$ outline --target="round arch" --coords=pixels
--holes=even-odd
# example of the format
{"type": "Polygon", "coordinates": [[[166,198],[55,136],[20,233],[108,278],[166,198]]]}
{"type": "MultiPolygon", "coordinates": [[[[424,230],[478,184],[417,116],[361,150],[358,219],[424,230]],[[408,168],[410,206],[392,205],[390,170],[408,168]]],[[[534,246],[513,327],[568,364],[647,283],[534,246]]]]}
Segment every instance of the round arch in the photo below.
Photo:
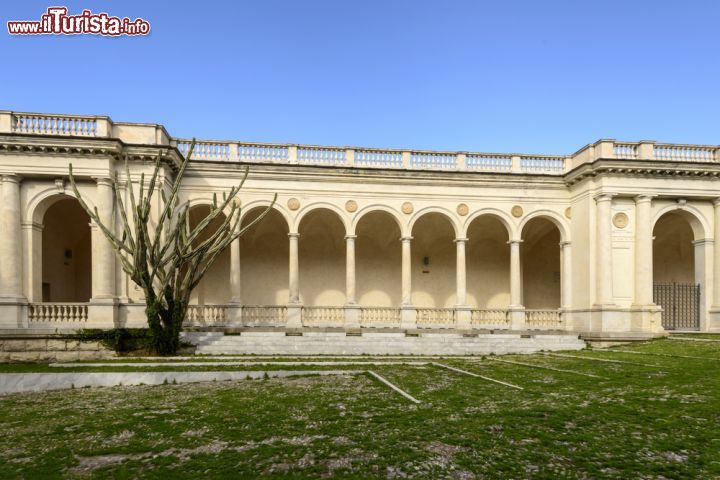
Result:
{"type": "Polygon", "coordinates": [[[482,217],[491,217],[496,219],[506,228],[509,240],[510,239],[515,237],[514,225],[505,212],[494,208],[485,208],[474,212],[467,217],[461,228],[462,237],[467,237],[469,228],[474,221],[482,217]]]}
{"type": "Polygon", "coordinates": [[[413,229],[418,220],[420,220],[425,215],[434,213],[446,218],[450,224],[457,239],[461,230],[456,216],[452,212],[445,208],[441,207],[427,207],[417,211],[410,219],[407,226],[407,231],[402,234],[405,236],[412,236],[413,229]]]}
{"type": "Polygon", "coordinates": [[[537,218],[544,218],[555,224],[559,231],[560,235],[560,241],[566,242],[571,241],[570,234],[570,230],[569,226],[560,214],[551,210],[544,209],[542,210],[533,211],[524,217],[518,226],[517,231],[518,236],[521,240],[523,234],[523,230],[530,221],[537,218]]]}
{"type": "Polygon", "coordinates": [[[394,209],[388,206],[379,204],[373,204],[362,208],[355,214],[351,221],[348,235],[355,235],[358,224],[366,215],[376,212],[384,212],[390,215],[396,223],[402,235],[404,231],[402,220],[399,213],[394,209]]]}
{"type": "MultiPolygon", "coordinates": [[[[77,198],[73,190],[60,191],[55,187],[49,187],[39,192],[28,201],[25,211],[25,216],[22,223],[29,223],[42,224],[46,211],[55,203],[64,199],[71,198],[77,198]]],[[[82,198],[90,208],[94,208],[94,202],[92,198],[88,198],[86,191],[82,198]]],[[[78,185],[79,190],[82,185],[78,185]]]]}
{"type": "Polygon", "coordinates": [[[522,304],[528,309],[556,309],[562,306],[563,282],[569,281],[562,272],[561,245],[567,236],[563,237],[563,229],[557,218],[539,212],[527,217],[519,226],[521,245],[520,255],[522,290],[522,304]]]}
{"type": "Polygon", "coordinates": [[[674,213],[684,218],[689,224],[694,236],[694,240],[700,240],[710,238],[708,232],[712,231],[706,218],[695,206],[686,204],[682,206],[676,204],[672,204],[660,209],[654,216],[652,222],[652,230],[654,230],[659,220],[668,213],[674,213]]]}
{"type": "Polygon", "coordinates": [[[261,208],[266,208],[272,204],[272,210],[278,212],[284,220],[288,230],[290,232],[290,227],[293,223],[289,212],[276,202],[273,205],[271,201],[263,200],[256,200],[245,204],[247,205],[241,204],[241,224],[244,223],[245,217],[251,212],[261,208]]]}
{"type": "Polygon", "coordinates": [[[324,202],[317,202],[308,205],[299,210],[292,225],[293,228],[292,232],[299,232],[302,221],[306,216],[315,211],[320,210],[328,210],[336,214],[342,224],[345,231],[346,236],[350,230],[348,218],[347,217],[340,207],[330,203],[324,202]]]}

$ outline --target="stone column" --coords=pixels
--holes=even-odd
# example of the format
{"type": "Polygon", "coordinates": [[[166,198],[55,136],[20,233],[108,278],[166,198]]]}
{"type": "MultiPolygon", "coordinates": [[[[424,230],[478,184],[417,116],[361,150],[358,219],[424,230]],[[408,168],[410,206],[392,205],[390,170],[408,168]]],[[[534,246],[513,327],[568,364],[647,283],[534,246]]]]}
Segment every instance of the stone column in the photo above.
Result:
{"type": "Polygon", "coordinates": [[[466,271],[466,250],[467,238],[455,238],[456,248],[456,305],[455,309],[456,313],[456,329],[466,330],[471,328],[471,311],[467,304],[466,271]]]}
{"type": "Polygon", "coordinates": [[[231,325],[242,325],[241,273],[240,242],[241,241],[239,237],[231,242],[230,247],[230,304],[228,308],[228,320],[231,325]]]}
{"type": "Polygon", "coordinates": [[[289,302],[287,312],[286,327],[289,329],[298,329],[302,327],[302,308],[299,296],[299,260],[298,253],[299,233],[292,232],[288,234],[289,238],[289,302]]]}
{"type": "Polygon", "coordinates": [[[512,328],[517,329],[523,328],[525,323],[525,310],[522,304],[522,278],[520,252],[520,247],[523,240],[509,240],[510,250],[510,292],[509,319],[512,328]]]}
{"type": "Polygon", "coordinates": [[[346,235],[346,292],[345,315],[345,326],[346,330],[356,330],[360,328],[360,308],[357,303],[356,294],[356,269],[355,246],[356,235],[346,235]]]}
{"type": "MultiPolygon", "coordinates": [[[[115,289],[115,252],[111,244],[107,239],[99,226],[91,222],[92,296],[88,310],[88,325],[97,328],[112,328],[116,326],[117,316],[117,299],[115,289]]],[[[96,184],[96,205],[99,218],[107,228],[114,229],[115,221],[113,216],[114,208],[114,194],[111,179],[103,177],[104,178],[95,178],[96,184]]]]}
{"type": "Polygon", "coordinates": [[[22,291],[22,254],[21,231],[20,177],[12,174],[0,176],[1,187],[0,222],[0,303],[16,303],[25,301],[22,291]]]}
{"type": "Polygon", "coordinates": [[[608,306],[613,305],[612,278],[613,278],[612,263],[611,212],[612,194],[602,193],[595,196],[596,204],[596,299],[595,304],[599,306],[608,306]]]}
{"type": "Polygon", "coordinates": [[[571,247],[571,242],[567,241],[560,241],[561,277],[561,307],[564,311],[570,309],[572,304],[571,299],[572,286],[571,247]]]}
{"type": "Polygon", "coordinates": [[[634,289],[635,295],[634,306],[647,306],[653,304],[653,243],[651,219],[651,201],[652,197],[648,195],[639,195],[635,197],[636,207],[635,252],[635,285],[634,289]]]}
{"type": "Polygon", "coordinates": [[[412,237],[409,236],[401,238],[402,244],[402,283],[401,328],[408,329],[413,329],[417,327],[416,316],[416,312],[412,305],[412,292],[411,277],[412,273],[411,262],[411,245],[412,237]]]}
{"type": "MultiPolygon", "coordinates": [[[[93,254],[92,263],[93,290],[92,295],[93,299],[115,299],[115,252],[111,244],[107,239],[99,226],[93,224],[92,229],[93,254]]],[[[100,220],[103,224],[112,230],[115,224],[113,216],[114,204],[112,181],[108,178],[97,178],[97,209],[100,220]]]]}
{"type": "MultiPolygon", "coordinates": [[[[714,237],[713,260],[713,301],[712,299],[713,310],[720,311],[720,198],[718,198],[713,201],[714,211],[714,237]]],[[[718,326],[720,329],[720,324],[718,326]]]]}

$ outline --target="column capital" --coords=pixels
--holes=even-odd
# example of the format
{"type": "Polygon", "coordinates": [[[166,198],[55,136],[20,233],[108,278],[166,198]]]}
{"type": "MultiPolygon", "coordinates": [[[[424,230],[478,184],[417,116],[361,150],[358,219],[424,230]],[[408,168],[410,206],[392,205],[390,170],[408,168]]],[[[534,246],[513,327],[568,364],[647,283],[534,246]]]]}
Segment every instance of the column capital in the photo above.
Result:
{"type": "Polygon", "coordinates": [[[404,236],[399,239],[403,242],[407,242],[408,243],[412,241],[413,239],[413,237],[411,236],[404,236]]]}
{"type": "Polygon", "coordinates": [[[453,240],[456,243],[464,243],[468,242],[469,239],[467,238],[457,238],[453,240]]]}
{"type": "Polygon", "coordinates": [[[616,193],[605,192],[602,192],[598,193],[593,196],[594,200],[598,203],[603,202],[607,202],[611,201],[613,197],[617,195],[616,193]]]}
{"type": "Polygon", "coordinates": [[[353,240],[357,238],[357,235],[345,235],[344,239],[345,238],[347,240],[353,240]]]}
{"type": "Polygon", "coordinates": [[[10,174],[0,174],[0,182],[14,183],[19,184],[22,180],[22,176],[12,173],[8,173],[10,174]]]}
{"type": "Polygon", "coordinates": [[[717,208],[718,207],[720,207],[720,197],[713,199],[712,202],[713,206],[717,208]]]}
{"type": "Polygon", "coordinates": [[[108,176],[96,176],[91,178],[96,182],[97,185],[109,186],[112,186],[112,179],[108,176]]]}
{"type": "Polygon", "coordinates": [[[290,232],[289,234],[288,232],[288,237],[293,238],[299,238],[300,234],[296,232],[290,232]]]}
{"type": "Polygon", "coordinates": [[[516,244],[519,245],[523,243],[525,241],[521,239],[512,239],[505,242],[510,245],[516,244]]]}
{"type": "Polygon", "coordinates": [[[40,223],[32,222],[34,221],[30,221],[28,222],[23,222],[21,223],[21,227],[26,230],[31,229],[29,230],[41,231],[44,229],[44,225],[40,223]]]}
{"type": "Polygon", "coordinates": [[[634,197],[636,204],[644,203],[648,203],[652,201],[653,198],[657,196],[658,195],[652,194],[648,194],[642,193],[644,194],[639,194],[634,197]]]}
{"type": "Polygon", "coordinates": [[[559,244],[560,247],[563,248],[561,247],[571,246],[572,242],[570,241],[560,241],[559,244]]]}

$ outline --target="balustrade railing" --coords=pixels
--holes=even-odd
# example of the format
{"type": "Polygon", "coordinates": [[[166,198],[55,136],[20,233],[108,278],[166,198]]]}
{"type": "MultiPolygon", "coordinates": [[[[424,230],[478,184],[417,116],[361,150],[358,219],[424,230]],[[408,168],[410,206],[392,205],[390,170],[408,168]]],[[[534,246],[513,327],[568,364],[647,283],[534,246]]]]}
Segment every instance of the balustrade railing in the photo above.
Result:
{"type": "Polygon", "coordinates": [[[561,311],[554,309],[529,309],[525,311],[525,324],[531,327],[553,327],[557,328],[563,326],[561,311]]]}
{"type": "Polygon", "coordinates": [[[528,157],[522,156],[520,159],[520,168],[523,173],[531,173],[552,174],[559,175],[564,173],[565,169],[565,163],[566,159],[563,157],[541,156],[528,157]]]}
{"type": "Polygon", "coordinates": [[[638,145],[636,144],[615,143],[613,146],[613,152],[616,158],[621,159],[636,159],[638,156],[638,145]]]}
{"type": "Polygon", "coordinates": [[[344,165],[347,163],[346,150],[332,147],[297,147],[297,157],[298,163],[303,164],[328,165],[344,165]]]}
{"type": "MultiPolygon", "coordinates": [[[[196,141],[191,158],[193,160],[218,161],[226,161],[230,159],[230,144],[221,142],[201,141],[196,141]]],[[[191,143],[191,141],[177,141],[177,149],[185,156],[188,154],[191,143]]]]}
{"type": "Polygon", "coordinates": [[[309,326],[327,327],[342,326],[345,322],[345,311],[344,307],[312,306],[302,307],[301,316],[302,324],[309,326]]]}
{"type": "Polygon", "coordinates": [[[410,165],[411,169],[426,170],[453,170],[457,169],[457,154],[425,152],[417,152],[411,154],[410,165]]]}
{"type": "Polygon", "coordinates": [[[476,327],[502,325],[509,325],[508,311],[504,309],[471,309],[471,326],[476,327]]]}
{"type": "Polygon", "coordinates": [[[185,326],[221,326],[227,324],[228,317],[227,313],[228,305],[189,305],[187,309],[185,320],[183,324],[185,326]]]}
{"type": "Polygon", "coordinates": [[[242,321],[244,326],[271,326],[276,327],[285,325],[287,318],[287,306],[283,305],[247,305],[242,307],[242,321]]]}
{"type": "Polygon", "coordinates": [[[402,152],[396,151],[362,150],[354,150],[354,162],[355,166],[370,168],[402,168],[403,164],[403,159],[402,152]]]}
{"type": "Polygon", "coordinates": [[[712,162],[720,160],[718,157],[718,148],[701,146],[679,145],[655,144],[653,147],[653,158],[657,160],[684,162],[712,162]]]}
{"type": "Polygon", "coordinates": [[[456,314],[455,309],[449,308],[416,308],[416,322],[418,328],[452,328],[455,326],[456,314]]]}
{"type": "Polygon", "coordinates": [[[360,312],[360,326],[368,328],[388,328],[399,327],[401,324],[401,311],[399,308],[389,307],[361,307],[360,312]]]}
{"type": "Polygon", "coordinates": [[[57,135],[88,136],[98,136],[98,117],[53,115],[49,114],[37,114],[13,113],[11,120],[11,128],[13,132],[36,134],[57,135]]]}
{"type": "Polygon", "coordinates": [[[511,171],[512,165],[512,158],[509,156],[485,154],[468,154],[466,157],[466,169],[470,171],[506,172],[511,171]]]}
{"type": "Polygon", "coordinates": [[[280,145],[246,144],[239,144],[237,147],[237,156],[240,161],[262,162],[277,163],[283,163],[289,161],[289,147],[280,145]]]}
{"type": "Polygon", "coordinates": [[[68,323],[87,322],[88,318],[88,303],[32,303],[28,305],[28,322],[35,322],[60,323],[68,323]]]}

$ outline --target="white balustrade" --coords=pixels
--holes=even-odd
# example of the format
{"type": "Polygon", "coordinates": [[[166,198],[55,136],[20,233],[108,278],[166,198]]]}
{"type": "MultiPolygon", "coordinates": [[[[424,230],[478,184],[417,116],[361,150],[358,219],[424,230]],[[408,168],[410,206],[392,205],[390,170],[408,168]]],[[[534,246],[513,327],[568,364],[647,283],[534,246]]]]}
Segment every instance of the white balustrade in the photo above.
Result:
{"type": "Polygon", "coordinates": [[[318,147],[298,147],[297,152],[297,158],[299,163],[304,164],[327,165],[345,165],[347,162],[346,153],[345,149],[318,147]]]}
{"type": "Polygon", "coordinates": [[[638,158],[638,144],[620,143],[615,143],[613,146],[613,151],[615,158],[620,159],[634,159],[638,158]]]}
{"type": "Polygon", "coordinates": [[[183,324],[185,326],[219,326],[227,324],[227,305],[189,305],[187,309],[185,320],[183,324]]]}
{"type": "Polygon", "coordinates": [[[565,157],[539,156],[521,156],[520,161],[520,166],[521,172],[526,173],[562,174],[565,170],[565,157]]]}
{"type": "Polygon", "coordinates": [[[455,324],[455,309],[449,308],[416,308],[416,321],[418,328],[454,328],[455,324]]]}
{"type": "Polygon", "coordinates": [[[401,311],[399,308],[391,307],[361,307],[360,316],[360,326],[367,328],[393,328],[400,327],[401,323],[401,311]]]}
{"type": "Polygon", "coordinates": [[[243,325],[248,326],[262,326],[277,327],[285,325],[287,317],[287,307],[284,305],[247,305],[242,307],[242,317],[243,325]]]}
{"type": "Polygon", "coordinates": [[[303,307],[301,312],[302,324],[305,326],[329,327],[338,326],[342,326],[345,322],[345,309],[341,307],[315,306],[308,307],[303,307]]]}
{"type": "Polygon", "coordinates": [[[402,153],[398,151],[357,150],[356,150],[355,151],[355,166],[374,168],[402,168],[402,153]]]}
{"type": "Polygon", "coordinates": [[[289,150],[287,146],[275,145],[249,144],[238,144],[238,160],[242,161],[259,162],[284,163],[288,161],[289,157],[289,150]]]}
{"type": "Polygon", "coordinates": [[[507,156],[483,154],[468,154],[466,157],[466,170],[471,171],[507,172],[511,170],[511,157],[507,156]]]}
{"type": "MultiPolygon", "coordinates": [[[[230,157],[230,147],[229,143],[215,142],[197,141],[194,147],[191,160],[222,161],[227,161],[230,157]]],[[[187,156],[191,143],[190,141],[184,140],[178,140],[177,147],[183,156],[187,156]]]]}
{"type": "Polygon", "coordinates": [[[415,152],[411,154],[410,165],[411,169],[428,170],[453,170],[457,168],[457,154],[425,152],[415,152]]]}
{"type": "Polygon", "coordinates": [[[653,150],[653,158],[656,160],[686,162],[713,162],[718,161],[718,148],[714,147],[655,144],[653,150]]]}
{"type": "Polygon", "coordinates": [[[13,113],[12,118],[12,131],[22,133],[56,135],[87,136],[96,136],[98,133],[98,126],[97,119],[93,117],[28,114],[21,113],[13,113]]]}
{"type": "Polygon", "coordinates": [[[88,303],[32,303],[28,305],[28,322],[59,323],[82,322],[87,322],[88,318],[88,303]]]}
{"type": "Polygon", "coordinates": [[[508,311],[504,309],[471,309],[471,325],[475,327],[503,325],[509,325],[508,311]]]}
{"type": "Polygon", "coordinates": [[[527,309],[525,313],[526,324],[531,327],[553,327],[557,328],[561,327],[563,323],[561,313],[559,310],[544,309],[527,309]]]}

